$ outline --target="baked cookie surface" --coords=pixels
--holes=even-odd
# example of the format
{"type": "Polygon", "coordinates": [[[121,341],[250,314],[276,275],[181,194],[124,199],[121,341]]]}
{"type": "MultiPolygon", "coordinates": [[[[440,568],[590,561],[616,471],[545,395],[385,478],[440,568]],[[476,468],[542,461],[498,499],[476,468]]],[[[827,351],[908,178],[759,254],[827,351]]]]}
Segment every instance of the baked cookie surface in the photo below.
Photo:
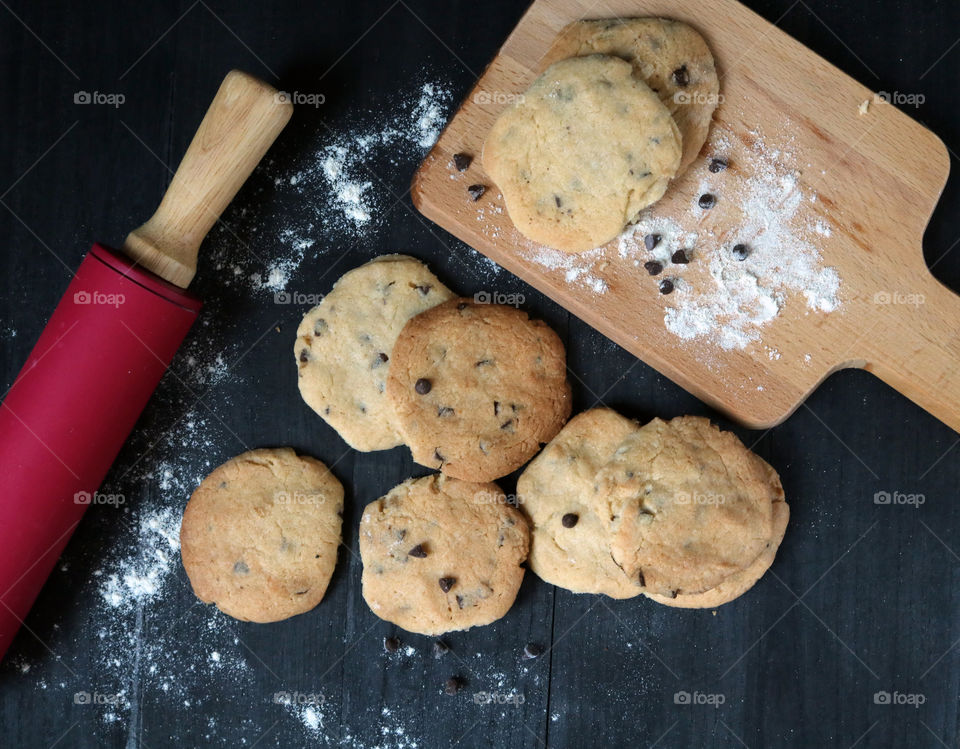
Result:
{"type": "Polygon", "coordinates": [[[185,510],[180,533],[182,561],[196,596],[206,603],[214,603],[222,612],[241,620],[260,622],[278,621],[311,610],[322,600],[334,570],[341,536],[341,517],[344,493],[340,483],[320,460],[298,455],[290,448],[252,450],[227,461],[206,477],[192,495],[185,510]]]}
{"type": "Polygon", "coordinates": [[[596,498],[595,484],[598,472],[613,456],[618,446],[639,428],[635,422],[607,408],[595,408],[573,417],[549,444],[526,468],[517,481],[518,503],[531,522],[530,569],[545,581],[578,593],[601,593],[614,598],[629,598],[640,594],[642,589],[634,578],[629,577],[613,559],[610,552],[610,535],[604,515],[596,498]]]}
{"type": "Polygon", "coordinates": [[[698,155],[708,136],[713,115],[719,100],[719,80],[713,56],[706,42],[699,33],[687,24],[673,20],[656,18],[630,18],[624,19],[591,20],[572,23],[563,29],[547,54],[544,64],[571,57],[598,54],[610,55],[625,60],[633,66],[636,77],[645,82],[659,97],[674,118],[681,134],[683,151],[678,174],[686,170],[698,155]]]}
{"type": "Polygon", "coordinates": [[[483,166],[502,193],[510,217],[517,229],[527,237],[555,249],[577,252],[595,248],[615,238],[640,211],[660,198],[680,166],[682,137],[670,112],[648,85],[634,75],[632,65],[614,56],[593,55],[562,60],[551,65],[516,102],[502,113],[487,136],[482,153],[483,166]]]}
{"type": "Polygon", "coordinates": [[[452,293],[422,263],[411,257],[400,255],[384,255],[344,274],[319,304],[307,312],[299,326],[294,351],[298,368],[298,385],[304,401],[341,435],[350,446],[361,451],[388,449],[403,444],[392,412],[386,401],[385,386],[393,344],[407,320],[421,312],[452,297],[452,293]]]}
{"type": "Polygon", "coordinates": [[[571,410],[570,388],[566,376],[565,351],[560,338],[544,322],[530,319],[526,312],[509,306],[477,303],[467,298],[450,300],[413,318],[404,328],[395,344],[386,390],[398,420],[400,431],[416,462],[465,481],[491,481],[520,467],[560,430],[571,410]]]}
{"type": "Polygon", "coordinates": [[[529,541],[527,524],[522,514],[506,503],[506,497],[495,484],[465,482],[439,475],[406,481],[366,507],[360,523],[359,548],[363,564],[362,589],[364,598],[376,616],[414,633],[434,635],[491,623],[505,615],[514,602],[525,572],[521,565],[528,555],[529,541]]]}
{"type": "Polygon", "coordinates": [[[598,499],[609,516],[610,547],[614,560],[649,593],[670,596],[702,593],[720,585],[725,579],[750,567],[766,548],[773,535],[773,498],[783,490],[772,482],[769,466],[745,447],[733,433],[721,431],[707,419],[698,417],[679,417],[668,422],[656,418],[625,439],[597,477],[598,499]]]}

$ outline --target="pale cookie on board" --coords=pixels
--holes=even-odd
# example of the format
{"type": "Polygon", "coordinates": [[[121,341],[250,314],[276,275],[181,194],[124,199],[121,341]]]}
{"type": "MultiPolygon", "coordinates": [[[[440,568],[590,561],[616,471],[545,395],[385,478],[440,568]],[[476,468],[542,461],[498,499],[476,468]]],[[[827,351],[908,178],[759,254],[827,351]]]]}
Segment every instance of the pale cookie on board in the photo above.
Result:
{"type": "Polygon", "coordinates": [[[780,491],[778,480],[774,485],[768,465],[745,447],[733,433],[721,431],[702,417],[679,417],[668,422],[656,418],[625,439],[597,477],[598,499],[608,514],[612,555],[628,576],[637,579],[645,592],[670,596],[702,593],[720,585],[725,579],[750,567],[766,548],[773,535],[773,500],[780,491]]]}
{"type": "Polygon", "coordinates": [[[626,574],[611,556],[607,518],[601,514],[595,491],[596,475],[611,458],[619,445],[639,428],[635,422],[607,408],[595,408],[573,417],[547,446],[526,468],[517,481],[518,504],[532,522],[529,568],[547,582],[577,593],[604,594],[614,598],[630,598],[643,592],[638,582],[626,574]]]}
{"type": "Polygon", "coordinates": [[[407,323],[395,344],[386,390],[404,439],[417,463],[441,470],[444,474],[469,481],[492,481],[520,467],[560,430],[571,411],[571,394],[566,375],[565,350],[559,336],[544,322],[530,319],[526,312],[509,306],[480,303],[465,298],[451,300],[418,315],[407,323]]]}
{"type": "Polygon", "coordinates": [[[223,612],[242,621],[275,622],[311,610],[322,600],[334,570],[341,536],[341,517],[344,493],[340,483],[320,460],[298,455],[290,448],[250,450],[224,463],[205,478],[191,496],[184,513],[180,534],[182,562],[195,593],[205,603],[214,603],[223,612]]]}
{"type": "Polygon", "coordinates": [[[681,133],[683,152],[678,174],[684,172],[698,156],[708,136],[714,112],[719,101],[719,79],[712,54],[704,38],[689,25],[678,21],[656,18],[629,18],[581,21],[573,23],[564,28],[546,55],[543,65],[566,58],[596,54],[609,55],[623,59],[632,65],[636,76],[650,86],[671,113],[681,133]]]}
{"type": "Polygon", "coordinates": [[[529,546],[528,524],[521,513],[507,504],[506,497],[496,484],[465,482],[439,475],[405,481],[365,508],[360,524],[359,547],[363,565],[362,594],[374,614],[410,632],[432,635],[488,624],[504,616],[514,602],[525,572],[521,565],[527,557],[529,546]]]}
{"type": "Polygon", "coordinates": [[[415,315],[454,296],[419,260],[403,255],[384,255],[344,274],[318,305],[306,313],[298,329],[294,351],[298,368],[298,385],[304,401],[331,425],[352,448],[363,451],[387,449],[403,444],[392,411],[386,401],[385,386],[393,345],[404,324],[415,315]]]}
{"type": "Polygon", "coordinates": [[[514,104],[502,113],[487,136],[482,154],[484,168],[502,193],[512,222],[524,236],[558,250],[577,252],[595,248],[615,238],[641,210],[660,199],[681,165],[681,136],[672,115],[649,86],[634,75],[630,64],[616,57],[595,55],[562,60],[549,67],[514,104]]]}

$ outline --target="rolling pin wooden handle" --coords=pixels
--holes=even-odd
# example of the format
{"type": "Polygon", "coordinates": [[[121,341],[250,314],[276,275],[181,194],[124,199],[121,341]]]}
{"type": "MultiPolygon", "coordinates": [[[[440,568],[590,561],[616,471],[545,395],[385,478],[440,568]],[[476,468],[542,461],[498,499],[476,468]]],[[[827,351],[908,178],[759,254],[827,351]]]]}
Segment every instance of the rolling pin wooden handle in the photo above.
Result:
{"type": "Polygon", "coordinates": [[[927,272],[924,281],[911,290],[877,292],[873,302],[885,307],[884,320],[863,337],[869,339],[866,368],[956,431],[960,432],[960,296],[941,284],[927,272]]]}
{"type": "Polygon", "coordinates": [[[264,155],[292,115],[292,106],[288,99],[271,86],[245,73],[234,70],[227,74],[207,112],[154,215],[143,225],[129,234],[123,246],[124,252],[144,267],[181,288],[187,287],[195,274],[198,249],[206,235],[264,155]]]}

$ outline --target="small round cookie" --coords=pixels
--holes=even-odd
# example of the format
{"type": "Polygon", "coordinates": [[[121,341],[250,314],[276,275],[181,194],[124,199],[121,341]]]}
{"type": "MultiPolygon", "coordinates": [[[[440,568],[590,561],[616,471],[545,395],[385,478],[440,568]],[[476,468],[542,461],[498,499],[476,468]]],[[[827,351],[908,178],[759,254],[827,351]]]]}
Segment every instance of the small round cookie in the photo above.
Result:
{"type": "Polygon", "coordinates": [[[521,513],[507,504],[506,498],[497,485],[464,482],[437,474],[404,482],[365,508],[360,524],[359,547],[363,565],[362,595],[375,615],[414,633],[433,635],[488,624],[504,616],[514,602],[525,572],[522,564],[528,555],[529,539],[527,523],[521,513]]]}
{"type": "Polygon", "coordinates": [[[714,608],[734,600],[750,590],[771,566],[784,536],[789,518],[789,508],[786,502],[781,499],[773,501],[773,514],[772,519],[774,532],[765,549],[755,561],[744,570],[725,579],[716,587],[699,594],[679,594],[675,597],[651,593],[646,593],[647,597],[659,603],[678,608],[714,608]]]}
{"type": "Polygon", "coordinates": [[[182,561],[196,596],[206,603],[214,603],[221,611],[241,621],[274,622],[311,610],[322,600],[334,570],[340,541],[344,488],[321,461],[297,454],[290,448],[252,450],[237,456],[215,469],[195,490],[185,509],[180,534],[182,561]]]}
{"type": "Polygon", "coordinates": [[[772,481],[766,464],[744,446],[734,434],[721,431],[706,418],[682,416],[667,422],[655,418],[622,443],[611,460],[597,475],[598,499],[608,514],[611,539],[610,549],[615,561],[649,593],[671,596],[702,593],[721,584],[725,579],[748,568],[762,554],[773,534],[773,500],[780,489],[772,481]]]}
{"type": "Polygon", "coordinates": [[[306,313],[298,329],[294,351],[298,368],[298,385],[304,401],[331,425],[352,448],[362,451],[387,449],[400,445],[402,441],[384,393],[393,344],[407,320],[421,312],[454,296],[422,263],[411,257],[400,255],[385,255],[344,274],[318,305],[306,313]]]}
{"type": "Polygon", "coordinates": [[[595,408],[573,417],[547,446],[526,468],[517,481],[518,503],[532,523],[529,568],[547,582],[577,593],[599,593],[621,599],[639,595],[642,590],[635,579],[627,576],[611,557],[609,533],[606,520],[599,511],[594,488],[598,472],[611,459],[619,444],[639,428],[636,423],[607,408],[595,408]]]}
{"type": "Polygon", "coordinates": [[[656,18],[631,18],[582,21],[573,23],[564,28],[546,55],[544,64],[571,57],[598,54],[609,55],[623,59],[632,65],[636,76],[650,86],[674,117],[682,137],[683,152],[678,174],[684,172],[697,157],[708,136],[714,112],[719,100],[719,79],[711,51],[702,36],[690,26],[678,21],[656,18]]]}
{"type": "Polygon", "coordinates": [[[560,430],[570,413],[572,395],[566,378],[565,349],[557,334],[541,321],[531,320],[524,311],[508,306],[478,303],[466,298],[451,300],[418,315],[406,325],[395,343],[386,392],[397,416],[400,431],[416,462],[460,479],[479,482],[492,481],[520,467],[560,430]]]}
{"type": "Polygon", "coordinates": [[[559,250],[577,252],[595,248],[615,238],[640,211],[661,198],[671,178],[678,172],[681,155],[681,136],[674,119],[655,93],[633,74],[630,64],[616,57],[595,55],[562,60],[550,66],[530,87],[517,102],[502,113],[487,136],[482,155],[484,168],[502,192],[510,218],[521,233],[533,240],[559,250]]]}

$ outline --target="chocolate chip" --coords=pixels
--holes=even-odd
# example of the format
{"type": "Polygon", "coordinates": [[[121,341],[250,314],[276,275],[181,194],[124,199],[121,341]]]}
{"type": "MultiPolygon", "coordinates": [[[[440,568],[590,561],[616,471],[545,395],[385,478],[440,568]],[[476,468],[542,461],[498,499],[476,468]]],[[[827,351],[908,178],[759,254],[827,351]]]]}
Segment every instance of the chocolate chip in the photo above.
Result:
{"type": "Polygon", "coordinates": [[[452,415],[455,413],[454,408],[450,407],[443,406],[438,408],[438,417],[444,417],[452,415]]]}
{"type": "Polygon", "coordinates": [[[460,595],[456,595],[456,600],[458,607],[458,609],[463,609],[464,605],[464,600],[462,596],[460,595]]]}
{"type": "Polygon", "coordinates": [[[523,659],[526,660],[534,659],[542,655],[546,651],[542,645],[535,643],[529,643],[525,645],[523,652],[523,659]]]}
{"type": "Polygon", "coordinates": [[[475,367],[479,367],[488,365],[492,364],[492,360],[490,359],[481,359],[483,360],[479,360],[475,363],[475,367]]]}
{"type": "Polygon", "coordinates": [[[508,430],[513,431],[512,427],[514,422],[513,418],[508,420],[500,425],[500,430],[508,430]]]}
{"type": "Polygon", "coordinates": [[[750,249],[744,244],[736,244],[732,249],[732,254],[734,258],[738,261],[744,261],[748,257],[750,253],[750,249]]]}
{"type": "Polygon", "coordinates": [[[432,288],[432,284],[425,284],[421,285],[416,285],[414,288],[422,295],[426,297],[432,288]]]}
{"type": "Polygon", "coordinates": [[[669,595],[672,599],[676,599],[677,598],[679,593],[679,589],[675,589],[677,590],[672,590],[669,595]]]}
{"type": "Polygon", "coordinates": [[[664,295],[672,293],[674,289],[674,282],[670,279],[663,279],[659,284],[659,289],[660,293],[664,295]]]}
{"type": "Polygon", "coordinates": [[[567,513],[562,516],[562,523],[563,527],[568,528],[572,528],[578,524],[579,518],[578,514],[574,513],[567,513]]]}
{"type": "Polygon", "coordinates": [[[465,684],[464,680],[456,676],[452,676],[445,681],[444,688],[444,692],[446,695],[453,696],[457,694],[462,689],[465,684]]]}
{"type": "Polygon", "coordinates": [[[493,402],[494,410],[495,415],[499,415],[500,411],[500,402],[496,401],[493,402]]]}
{"type": "Polygon", "coordinates": [[[305,348],[301,350],[299,358],[300,362],[304,363],[308,362],[310,358],[308,349],[305,348]]]}
{"type": "Polygon", "coordinates": [[[658,234],[654,234],[650,233],[652,234],[647,234],[644,238],[644,245],[647,250],[652,250],[661,242],[662,236],[658,234]]]}
{"type": "Polygon", "coordinates": [[[444,577],[439,579],[439,586],[445,593],[450,591],[456,582],[456,578],[452,577],[444,577]]]}
{"type": "Polygon", "coordinates": [[[461,152],[453,155],[453,162],[456,169],[461,172],[466,171],[469,167],[473,160],[472,156],[461,152]]]}
{"type": "Polygon", "coordinates": [[[655,276],[661,273],[663,269],[663,267],[661,263],[657,261],[648,261],[644,263],[644,267],[651,276],[655,276]]]}
{"type": "Polygon", "coordinates": [[[390,653],[396,653],[399,649],[401,644],[399,639],[396,637],[385,637],[383,641],[383,645],[385,652],[390,653]]]}
{"type": "Polygon", "coordinates": [[[562,201],[560,197],[561,196],[556,195],[554,196],[555,200],[556,208],[560,208],[562,205],[562,201]]]}
{"type": "Polygon", "coordinates": [[[318,319],[315,324],[314,335],[318,337],[322,336],[328,327],[327,322],[323,319],[318,319]]]}
{"type": "Polygon", "coordinates": [[[462,311],[469,307],[469,303],[465,302],[459,302],[457,306],[457,311],[462,311]]]}
{"type": "Polygon", "coordinates": [[[690,260],[687,250],[681,249],[674,252],[671,257],[671,262],[675,264],[688,264],[690,260]]]}
{"type": "Polygon", "coordinates": [[[379,356],[380,361],[385,362],[389,361],[389,356],[385,353],[384,352],[380,352],[378,356],[379,356]]]}
{"type": "Polygon", "coordinates": [[[645,587],[645,578],[644,574],[642,570],[638,570],[638,580],[639,584],[641,587],[645,587]]]}
{"type": "Polygon", "coordinates": [[[409,556],[416,558],[427,558],[427,552],[423,544],[418,544],[408,551],[409,556]]]}
{"type": "Polygon", "coordinates": [[[468,192],[470,196],[474,201],[478,201],[486,191],[486,186],[480,184],[476,184],[468,187],[468,192]]]}
{"type": "Polygon", "coordinates": [[[433,643],[433,654],[435,658],[439,658],[449,652],[450,648],[443,640],[438,640],[433,643]]]}
{"type": "Polygon", "coordinates": [[[698,200],[698,204],[700,208],[705,209],[709,209],[713,207],[716,203],[716,199],[714,195],[707,193],[700,195],[698,200]]]}
{"type": "Polygon", "coordinates": [[[690,82],[689,73],[686,65],[683,65],[672,72],[672,78],[676,86],[683,87],[688,86],[690,82]]]}
{"type": "Polygon", "coordinates": [[[442,464],[445,462],[445,457],[440,454],[438,449],[435,449],[434,459],[442,464]]]}
{"type": "Polygon", "coordinates": [[[237,574],[248,574],[249,570],[248,566],[242,560],[236,562],[233,567],[233,572],[237,574]]]}
{"type": "Polygon", "coordinates": [[[415,384],[415,391],[419,394],[424,395],[429,393],[432,388],[432,384],[430,380],[425,378],[419,378],[415,384]]]}
{"type": "Polygon", "coordinates": [[[717,157],[712,159],[710,163],[708,168],[711,173],[718,173],[724,170],[728,167],[728,161],[724,158],[717,157]]]}

